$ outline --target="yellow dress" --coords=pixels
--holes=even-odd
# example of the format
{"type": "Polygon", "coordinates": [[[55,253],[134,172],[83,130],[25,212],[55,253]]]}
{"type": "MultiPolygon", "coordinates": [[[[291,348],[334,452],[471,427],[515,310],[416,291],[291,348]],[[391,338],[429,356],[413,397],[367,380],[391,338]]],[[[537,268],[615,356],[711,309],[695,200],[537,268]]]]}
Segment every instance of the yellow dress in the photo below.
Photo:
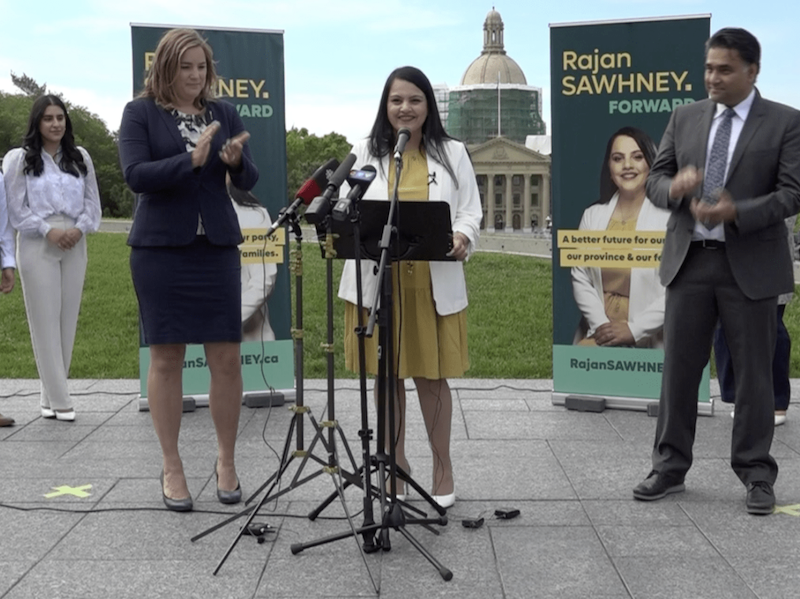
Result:
{"type": "MultiPolygon", "coordinates": [[[[429,262],[402,261],[393,263],[392,268],[395,375],[402,379],[416,377],[434,380],[462,376],[469,367],[466,328],[466,309],[452,315],[442,316],[436,313],[433,297],[429,262]]],[[[406,150],[403,155],[404,164],[397,195],[402,200],[428,200],[428,181],[427,163],[424,153],[418,150],[406,150]]],[[[358,373],[358,338],[354,331],[357,324],[357,307],[348,301],[345,306],[345,324],[344,343],[346,368],[358,373]]],[[[378,374],[378,327],[371,338],[365,338],[366,371],[374,376],[378,374]]],[[[394,184],[394,169],[392,164],[389,169],[388,186],[391,194],[394,184]]],[[[364,323],[368,322],[368,310],[364,310],[364,323]]],[[[402,206],[399,206],[400,218],[402,227],[402,206]]]]}
{"type": "MultiPolygon", "coordinates": [[[[605,313],[611,322],[628,322],[630,292],[631,268],[601,268],[601,274],[603,289],[605,313]]],[[[636,218],[631,218],[626,221],[618,220],[612,217],[606,229],[610,231],[636,231],[636,218]]],[[[578,345],[592,346],[597,344],[593,338],[585,338],[578,345]]]]}

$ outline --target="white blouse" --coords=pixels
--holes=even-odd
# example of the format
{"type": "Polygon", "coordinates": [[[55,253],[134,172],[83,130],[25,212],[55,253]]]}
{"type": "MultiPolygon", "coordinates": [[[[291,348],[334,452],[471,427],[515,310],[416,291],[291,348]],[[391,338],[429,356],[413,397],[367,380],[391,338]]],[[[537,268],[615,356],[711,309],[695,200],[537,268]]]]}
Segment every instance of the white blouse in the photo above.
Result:
{"type": "MultiPolygon", "coordinates": [[[[76,226],[83,234],[95,232],[99,227],[101,216],[101,208],[95,172],[91,158],[84,148],[78,147],[87,168],[87,174],[78,177],[62,171],[52,156],[42,149],[43,171],[38,177],[31,173],[25,174],[23,170],[25,166],[25,150],[21,148],[13,149],[6,154],[3,160],[3,166],[10,224],[22,234],[46,236],[52,227],[45,220],[52,215],[61,214],[71,217],[76,221],[76,226]]],[[[55,158],[60,161],[60,149],[55,158]]]]}
{"type": "Polygon", "coordinates": [[[0,174],[0,269],[11,268],[16,268],[14,230],[8,223],[7,206],[2,174],[0,174]]]}

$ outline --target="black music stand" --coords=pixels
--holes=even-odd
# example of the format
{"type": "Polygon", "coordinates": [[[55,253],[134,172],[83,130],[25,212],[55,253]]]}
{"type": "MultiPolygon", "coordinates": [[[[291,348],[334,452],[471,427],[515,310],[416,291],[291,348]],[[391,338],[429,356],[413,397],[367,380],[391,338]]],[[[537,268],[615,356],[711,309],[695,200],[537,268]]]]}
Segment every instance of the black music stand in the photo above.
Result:
{"type": "MultiPolygon", "coordinates": [[[[360,261],[362,256],[379,262],[378,272],[380,281],[373,300],[370,321],[367,327],[359,326],[357,332],[363,344],[363,336],[371,336],[376,316],[380,317],[379,337],[378,414],[377,454],[361,467],[367,472],[373,467],[379,472],[377,493],[381,501],[382,522],[366,524],[354,532],[365,537],[379,531],[381,536],[375,547],[390,551],[389,528],[397,530],[437,569],[444,580],[452,579],[452,572],[443,566],[405,529],[407,524],[419,524],[439,535],[429,524],[447,525],[446,510],[438,505],[424,489],[396,464],[395,448],[393,343],[391,262],[404,260],[455,261],[448,253],[453,249],[449,203],[444,202],[402,201],[402,210],[396,209],[399,202],[360,200],[352,219],[342,221],[332,220],[326,228],[318,227],[317,232],[322,247],[333,247],[334,257],[356,259],[356,272],[360,274],[360,261]],[[439,518],[407,518],[401,503],[421,516],[425,513],[396,499],[397,475],[419,493],[439,514],[439,518]],[[388,414],[389,456],[385,454],[387,410],[388,414]],[[388,499],[386,490],[387,466],[392,490],[388,499]]],[[[353,530],[310,542],[291,545],[292,553],[297,554],[305,549],[353,536],[353,530]]],[[[358,432],[362,440],[371,438],[371,430],[363,430],[358,432]]],[[[318,509],[317,514],[337,496],[332,494],[318,509]]],[[[363,483],[366,496],[370,497],[371,483],[363,483]]],[[[366,408],[362,403],[362,420],[366,408]]],[[[370,481],[368,473],[362,480],[370,481]]],[[[362,363],[362,382],[365,377],[362,363]]],[[[365,449],[365,460],[370,458],[365,449]]]]}
{"type": "MultiPolygon", "coordinates": [[[[397,228],[398,238],[391,249],[393,262],[402,260],[433,261],[456,261],[453,257],[447,255],[452,249],[452,236],[449,204],[445,202],[413,201],[402,201],[402,222],[394,224],[397,228]]],[[[379,261],[381,257],[381,241],[384,227],[388,221],[391,203],[387,201],[375,200],[360,200],[359,209],[361,213],[360,236],[361,259],[379,261]]],[[[337,258],[356,259],[356,229],[351,221],[332,221],[333,246],[337,258]]],[[[327,232],[318,230],[321,243],[327,232]]]]}

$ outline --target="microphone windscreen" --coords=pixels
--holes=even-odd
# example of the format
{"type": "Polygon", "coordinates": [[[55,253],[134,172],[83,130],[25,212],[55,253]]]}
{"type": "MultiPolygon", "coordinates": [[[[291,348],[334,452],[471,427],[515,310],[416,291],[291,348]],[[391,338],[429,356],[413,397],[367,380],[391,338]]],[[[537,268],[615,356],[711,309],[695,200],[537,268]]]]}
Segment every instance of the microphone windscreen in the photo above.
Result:
{"type": "Polygon", "coordinates": [[[327,186],[328,182],[339,165],[338,159],[331,159],[315,171],[311,178],[305,182],[297,192],[296,197],[302,199],[304,204],[308,206],[315,197],[319,196],[327,186]]]}
{"type": "Polygon", "coordinates": [[[339,160],[332,158],[319,168],[312,176],[312,177],[317,183],[320,190],[324,190],[327,185],[332,178],[334,173],[340,165],[339,160]]]}
{"type": "Polygon", "coordinates": [[[395,154],[402,154],[404,151],[406,145],[410,138],[411,134],[409,128],[404,127],[399,129],[397,135],[397,143],[395,149],[395,154]]]}
{"type": "Polygon", "coordinates": [[[333,186],[337,190],[345,180],[348,174],[349,174],[357,159],[355,154],[350,153],[344,160],[329,181],[329,186],[333,186]]]}

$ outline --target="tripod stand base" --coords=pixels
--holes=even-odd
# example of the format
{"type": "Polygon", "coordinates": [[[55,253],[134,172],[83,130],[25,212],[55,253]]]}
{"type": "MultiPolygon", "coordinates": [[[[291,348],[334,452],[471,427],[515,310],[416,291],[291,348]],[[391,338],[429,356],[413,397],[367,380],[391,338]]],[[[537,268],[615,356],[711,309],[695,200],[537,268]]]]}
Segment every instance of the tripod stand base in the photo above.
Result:
{"type": "Polygon", "coordinates": [[[389,510],[383,517],[383,522],[372,524],[319,539],[306,543],[296,543],[291,545],[290,550],[293,555],[297,555],[306,549],[322,545],[358,535],[366,538],[372,534],[377,533],[374,544],[370,545],[369,550],[365,547],[365,553],[372,553],[382,550],[386,553],[392,549],[388,531],[392,529],[403,535],[419,553],[436,568],[443,580],[450,581],[453,576],[452,571],[442,565],[406,528],[406,524],[447,524],[447,518],[443,516],[432,519],[408,519],[399,504],[390,504],[389,510]]]}

